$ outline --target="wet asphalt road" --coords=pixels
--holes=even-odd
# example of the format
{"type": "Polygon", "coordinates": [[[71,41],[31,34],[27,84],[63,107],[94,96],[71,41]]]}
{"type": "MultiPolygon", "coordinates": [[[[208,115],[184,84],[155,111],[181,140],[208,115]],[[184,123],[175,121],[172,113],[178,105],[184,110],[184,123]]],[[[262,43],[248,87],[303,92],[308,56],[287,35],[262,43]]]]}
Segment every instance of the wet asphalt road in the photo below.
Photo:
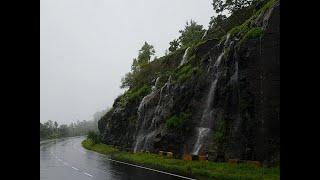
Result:
{"type": "Polygon", "coordinates": [[[40,176],[41,180],[106,180],[182,180],[183,178],[173,176],[144,169],[128,165],[115,162],[109,160],[108,156],[89,151],[85,149],[81,146],[81,142],[86,137],[72,137],[74,138],[69,138],[50,141],[44,141],[40,142],[40,176]]]}

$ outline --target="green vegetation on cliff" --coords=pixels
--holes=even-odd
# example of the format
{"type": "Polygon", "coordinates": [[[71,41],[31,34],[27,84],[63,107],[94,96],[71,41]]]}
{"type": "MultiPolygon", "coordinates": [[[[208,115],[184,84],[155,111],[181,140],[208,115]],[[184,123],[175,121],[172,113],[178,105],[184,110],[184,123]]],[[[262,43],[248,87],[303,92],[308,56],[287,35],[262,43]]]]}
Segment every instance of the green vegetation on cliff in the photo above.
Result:
{"type": "MultiPolygon", "coordinates": [[[[273,153],[277,151],[272,149],[268,155],[261,151],[270,151],[268,146],[258,147],[265,140],[256,138],[259,135],[266,139],[267,131],[273,131],[266,127],[266,131],[261,135],[257,126],[260,117],[256,117],[255,110],[266,107],[255,104],[260,97],[254,97],[254,92],[268,91],[256,86],[255,82],[246,82],[259,74],[256,69],[265,68],[254,64],[249,64],[256,60],[258,50],[263,42],[264,36],[271,36],[266,33],[265,20],[269,18],[267,11],[275,4],[276,0],[259,0],[257,1],[248,1],[251,5],[246,4],[240,8],[235,3],[240,1],[228,1],[227,8],[233,13],[229,16],[221,15],[213,17],[207,32],[194,22],[186,25],[185,29],[180,31],[180,37],[170,42],[169,52],[159,58],[152,58],[154,50],[152,45],[145,43],[139,51],[139,55],[133,60],[132,69],[123,79],[122,87],[128,88],[123,95],[119,96],[112,107],[117,110],[109,113],[101,120],[100,131],[104,138],[104,143],[115,144],[124,148],[130,148],[135,147],[137,130],[144,128],[155,133],[155,138],[150,136],[151,149],[172,151],[180,155],[184,152],[184,145],[188,145],[189,140],[195,136],[193,132],[199,121],[204,106],[209,106],[214,113],[213,132],[208,141],[209,147],[205,150],[209,157],[210,161],[226,161],[233,158],[262,161],[266,160],[274,165],[273,153]],[[208,92],[213,92],[214,102],[205,104],[208,92]],[[143,102],[144,108],[138,115],[137,110],[143,98],[152,92],[143,102]],[[222,53],[224,53],[219,64],[215,66],[215,62],[222,53]],[[210,86],[215,78],[219,78],[215,86],[210,86]],[[252,57],[251,62],[244,61],[252,57]],[[248,65],[257,66],[257,68],[249,67],[248,65]],[[124,128],[127,133],[121,133],[124,128]]],[[[279,179],[279,168],[257,168],[243,164],[236,166],[224,163],[202,162],[188,162],[181,160],[165,158],[154,154],[140,153],[135,154],[123,152],[114,154],[114,158],[121,160],[184,174],[188,174],[227,179],[261,179],[262,175],[264,179],[279,179]]],[[[269,138],[277,140],[276,135],[269,138]]],[[[143,138],[149,134],[143,134],[143,138]]],[[[268,57],[266,52],[263,56],[268,57]]]]}
{"type": "Polygon", "coordinates": [[[119,102],[121,107],[123,107],[128,103],[133,103],[139,101],[151,91],[151,87],[147,85],[144,85],[144,86],[131,89],[130,89],[124,93],[121,97],[119,102]]]}

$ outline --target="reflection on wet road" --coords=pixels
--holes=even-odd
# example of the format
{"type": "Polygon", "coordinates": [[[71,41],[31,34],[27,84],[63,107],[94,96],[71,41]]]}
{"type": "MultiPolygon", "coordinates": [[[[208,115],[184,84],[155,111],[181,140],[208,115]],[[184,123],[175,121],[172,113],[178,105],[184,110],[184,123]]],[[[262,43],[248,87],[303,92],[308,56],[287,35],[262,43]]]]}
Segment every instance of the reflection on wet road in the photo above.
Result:
{"type": "Polygon", "coordinates": [[[84,137],[72,137],[74,138],[69,138],[47,141],[42,141],[40,144],[40,176],[41,180],[86,180],[90,179],[101,180],[172,180],[185,179],[178,177],[141,168],[121,163],[110,161],[107,156],[84,149],[81,145],[81,141],[84,140],[84,137]]]}

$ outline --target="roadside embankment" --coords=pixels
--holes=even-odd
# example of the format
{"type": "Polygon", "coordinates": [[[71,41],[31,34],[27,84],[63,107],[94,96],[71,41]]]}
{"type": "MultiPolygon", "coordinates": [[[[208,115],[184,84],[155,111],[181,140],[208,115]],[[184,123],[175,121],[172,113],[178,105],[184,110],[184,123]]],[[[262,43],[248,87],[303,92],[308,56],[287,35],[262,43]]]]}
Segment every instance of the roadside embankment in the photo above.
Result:
{"type": "Polygon", "coordinates": [[[107,155],[111,155],[112,159],[125,162],[130,163],[137,165],[142,165],[147,167],[191,177],[199,179],[242,179],[262,179],[271,180],[280,179],[280,171],[279,167],[266,168],[262,167],[257,167],[252,164],[240,164],[220,163],[205,161],[188,161],[180,159],[176,159],[169,157],[157,154],[142,152],[136,153],[124,152],[117,149],[111,146],[104,144],[95,144],[89,139],[87,139],[82,142],[83,147],[89,150],[95,151],[99,153],[107,155]]]}

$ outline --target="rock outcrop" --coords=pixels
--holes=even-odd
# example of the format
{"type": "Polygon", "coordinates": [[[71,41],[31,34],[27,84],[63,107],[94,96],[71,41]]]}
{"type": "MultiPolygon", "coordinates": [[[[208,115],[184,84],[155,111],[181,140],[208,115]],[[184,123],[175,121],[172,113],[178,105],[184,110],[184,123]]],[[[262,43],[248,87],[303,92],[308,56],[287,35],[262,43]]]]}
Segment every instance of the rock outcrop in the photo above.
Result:
{"type": "Polygon", "coordinates": [[[240,159],[266,161],[278,161],[280,156],[280,70],[279,47],[280,41],[279,22],[280,6],[279,1],[272,1],[258,11],[243,24],[230,30],[222,39],[208,39],[197,45],[186,50],[188,55],[182,51],[177,52],[156,62],[172,73],[168,75],[161,75],[151,83],[157,82],[150,92],[136,101],[127,103],[119,106],[120,97],[116,99],[112,109],[99,121],[99,130],[103,135],[105,143],[128,148],[132,151],[146,150],[151,151],[171,151],[175,154],[194,153],[194,154],[205,153],[209,155],[209,160],[216,161],[225,161],[229,159],[240,159]],[[171,126],[170,121],[180,122],[171,126]]]}

